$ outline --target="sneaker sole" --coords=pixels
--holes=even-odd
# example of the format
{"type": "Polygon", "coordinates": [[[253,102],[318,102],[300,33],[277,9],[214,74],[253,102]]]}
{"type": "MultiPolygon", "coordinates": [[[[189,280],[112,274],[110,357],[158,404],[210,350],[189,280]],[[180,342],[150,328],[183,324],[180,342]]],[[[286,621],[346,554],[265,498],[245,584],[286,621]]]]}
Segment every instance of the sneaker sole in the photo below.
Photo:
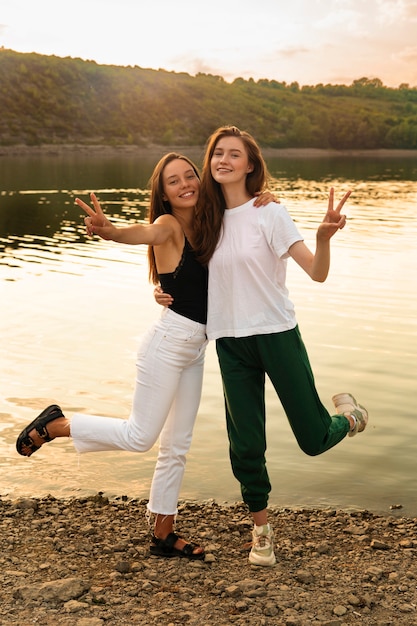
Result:
{"type": "Polygon", "coordinates": [[[249,561],[252,565],[261,566],[272,566],[276,564],[276,558],[274,553],[269,557],[264,557],[256,555],[253,555],[251,552],[249,555],[249,561]]]}
{"type": "Polygon", "coordinates": [[[353,409],[357,407],[358,405],[356,400],[351,394],[347,393],[340,393],[340,394],[333,395],[332,400],[336,409],[344,405],[348,405],[352,407],[353,409]]]}

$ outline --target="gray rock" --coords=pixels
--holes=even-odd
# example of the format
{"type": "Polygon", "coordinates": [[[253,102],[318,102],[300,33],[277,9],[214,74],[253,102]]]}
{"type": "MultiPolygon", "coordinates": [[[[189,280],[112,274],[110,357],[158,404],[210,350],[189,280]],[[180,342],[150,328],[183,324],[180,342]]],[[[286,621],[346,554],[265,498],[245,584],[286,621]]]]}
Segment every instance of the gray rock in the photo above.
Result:
{"type": "Polygon", "coordinates": [[[29,585],[20,587],[15,590],[14,595],[15,599],[30,600],[40,599],[43,602],[66,602],[72,599],[78,598],[89,589],[89,584],[81,579],[75,578],[67,578],[69,579],[56,580],[36,585],[29,585]]]}
{"type": "Polygon", "coordinates": [[[117,626],[124,624],[155,626],[209,626],[351,626],[417,626],[416,589],[417,520],[392,511],[386,516],[373,515],[368,511],[352,512],[270,508],[270,521],[275,532],[277,564],[273,569],[249,565],[247,545],[250,540],[252,524],[246,508],[240,503],[231,504],[180,502],[177,529],[183,537],[205,546],[207,558],[203,561],[158,558],[149,555],[149,530],[145,522],[146,501],[107,499],[101,495],[96,498],[60,501],[50,497],[38,500],[25,498],[18,503],[0,499],[0,535],[3,541],[0,556],[0,626],[24,626],[35,623],[51,626],[117,626]]]}

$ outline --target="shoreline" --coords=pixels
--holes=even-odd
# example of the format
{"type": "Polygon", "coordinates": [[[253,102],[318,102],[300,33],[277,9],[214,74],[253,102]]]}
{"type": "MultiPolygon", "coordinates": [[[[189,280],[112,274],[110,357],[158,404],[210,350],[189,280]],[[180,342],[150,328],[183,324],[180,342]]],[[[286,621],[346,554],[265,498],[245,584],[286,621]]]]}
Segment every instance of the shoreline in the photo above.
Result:
{"type": "Polygon", "coordinates": [[[3,592],[0,601],[0,625],[25,626],[36,622],[48,626],[118,626],[125,623],[150,626],[172,626],[185,623],[189,626],[333,626],[417,626],[416,594],[417,519],[402,517],[382,517],[365,510],[348,513],[340,510],[270,509],[270,521],[275,533],[277,564],[273,567],[255,567],[247,562],[252,526],[246,507],[242,503],[220,504],[214,501],[180,501],[176,530],[183,537],[205,547],[204,561],[150,556],[149,549],[151,533],[146,521],[146,500],[109,500],[101,494],[94,496],[63,501],[50,496],[43,498],[21,498],[13,502],[0,500],[0,529],[3,541],[0,576],[3,592]]]}
{"type": "MultiPolygon", "coordinates": [[[[70,144],[45,144],[37,146],[18,145],[8,146],[0,146],[0,157],[45,156],[65,156],[75,154],[82,154],[86,156],[109,156],[158,157],[170,151],[188,154],[196,159],[202,157],[204,152],[204,146],[193,146],[175,145],[169,146],[152,144],[145,146],[119,145],[121,146],[70,144]]],[[[263,156],[270,158],[297,159],[370,158],[382,159],[387,158],[417,158],[417,150],[393,150],[387,149],[365,150],[340,150],[312,148],[274,148],[261,146],[263,156]]]]}
{"type": "MultiPolygon", "coordinates": [[[[20,503],[40,503],[50,499],[65,506],[75,502],[83,503],[90,502],[111,505],[116,505],[123,503],[128,505],[148,503],[148,499],[142,496],[132,496],[121,494],[90,490],[89,492],[65,495],[55,495],[50,492],[38,495],[20,494],[0,494],[0,512],[2,504],[20,507],[20,503]]],[[[391,505],[389,510],[384,511],[367,508],[327,504],[320,505],[312,504],[273,504],[268,504],[268,510],[275,514],[282,512],[293,512],[302,511],[314,515],[327,515],[331,512],[337,511],[353,517],[364,514],[380,519],[401,518],[417,521],[417,515],[408,514],[401,504],[391,505]]],[[[179,499],[178,509],[189,506],[195,509],[204,509],[208,506],[219,506],[230,510],[237,509],[246,510],[247,519],[251,518],[249,512],[243,501],[239,500],[219,500],[215,498],[201,499],[196,499],[192,497],[184,497],[179,499]]]]}

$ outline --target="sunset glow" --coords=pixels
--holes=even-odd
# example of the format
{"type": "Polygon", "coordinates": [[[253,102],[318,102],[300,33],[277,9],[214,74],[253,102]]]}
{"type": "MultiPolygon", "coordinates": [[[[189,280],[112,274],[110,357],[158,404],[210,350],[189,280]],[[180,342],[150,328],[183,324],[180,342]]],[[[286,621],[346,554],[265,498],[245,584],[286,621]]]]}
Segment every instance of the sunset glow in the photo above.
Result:
{"type": "Polygon", "coordinates": [[[188,0],[155,0],[151,3],[143,3],[136,0],[74,0],[70,3],[57,3],[50,0],[3,0],[0,18],[0,46],[20,52],[35,52],[48,55],[77,57],[95,61],[100,64],[128,65],[194,74],[201,72],[223,76],[228,82],[237,77],[258,79],[266,78],[289,83],[296,81],[301,85],[324,83],[350,84],[361,77],[380,78],[385,85],[396,87],[403,83],[417,86],[417,2],[410,0],[296,0],[289,3],[272,0],[231,0],[227,3],[217,0],[201,4],[188,0]]]}

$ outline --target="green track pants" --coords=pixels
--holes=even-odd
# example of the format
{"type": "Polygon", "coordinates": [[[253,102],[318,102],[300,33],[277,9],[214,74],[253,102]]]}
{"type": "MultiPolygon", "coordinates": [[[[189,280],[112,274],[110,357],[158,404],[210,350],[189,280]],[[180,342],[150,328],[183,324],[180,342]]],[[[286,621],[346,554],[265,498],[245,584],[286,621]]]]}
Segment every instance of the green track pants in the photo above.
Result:
{"type": "Polygon", "coordinates": [[[349,419],[340,415],[330,416],[318,397],[308,356],[298,328],[279,333],[237,338],[222,338],[215,341],[223,383],[230,457],[233,472],[241,486],[242,497],[252,513],[266,509],[271,486],[266,466],[265,401],[265,373],[269,377],[278,395],[300,448],[310,456],[319,455],[344,439],[350,428],[349,419]]]}

